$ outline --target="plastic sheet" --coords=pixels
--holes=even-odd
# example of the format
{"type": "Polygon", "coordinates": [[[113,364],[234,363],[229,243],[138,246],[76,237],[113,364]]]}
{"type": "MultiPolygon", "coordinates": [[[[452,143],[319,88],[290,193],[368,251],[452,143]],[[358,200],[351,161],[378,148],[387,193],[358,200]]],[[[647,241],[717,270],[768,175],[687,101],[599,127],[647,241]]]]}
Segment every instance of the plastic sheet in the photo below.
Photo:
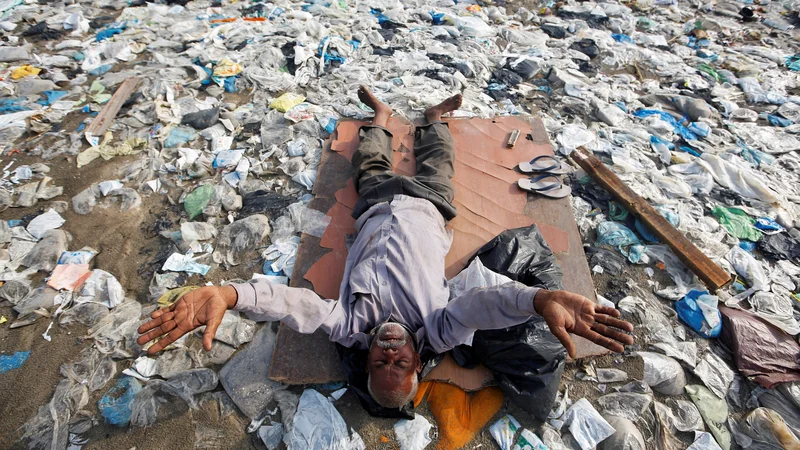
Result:
{"type": "Polygon", "coordinates": [[[800,353],[800,345],[793,339],[779,329],[766,323],[749,313],[731,308],[722,308],[723,332],[720,338],[725,345],[732,350],[733,358],[737,368],[741,374],[768,388],[772,388],[778,383],[800,380],[800,369],[795,362],[794,357],[800,353]]]}
{"type": "Polygon", "coordinates": [[[703,382],[707,387],[719,397],[724,399],[729,387],[733,380],[734,376],[734,372],[729,367],[727,363],[713,352],[708,352],[700,361],[695,368],[694,372],[703,382]]]}
{"type": "Polygon", "coordinates": [[[789,428],[782,417],[778,413],[767,408],[757,408],[750,413],[746,419],[746,431],[756,442],[764,442],[779,448],[788,449],[795,449],[800,448],[800,441],[789,428]]]}
{"type": "Polygon", "coordinates": [[[686,378],[682,367],[677,361],[670,357],[654,353],[646,352],[637,352],[636,354],[642,358],[644,362],[644,382],[648,384],[655,391],[667,395],[681,395],[686,384],[686,378]]]}
{"type": "Polygon", "coordinates": [[[674,305],[679,318],[702,336],[708,338],[713,338],[718,337],[722,329],[722,325],[721,316],[718,307],[718,298],[709,294],[704,291],[692,290],[683,298],[674,305]]]}
{"type": "Polygon", "coordinates": [[[219,374],[221,383],[232,400],[245,415],[251,418],[256,418],[262,414],[267,405],[273,398],[276,391],[282,389],[281,384],[268,379],[269,370],[276,337],[270,326],[263,326],[255,335],[252,341],[241,351],[235,354],[222,369],[219,374]]]}
{"type": "Polygon", "coordinates": [[[320,393],[312,389],[306,389],[301,396],[296,413],[293,420],[292,428],[284,439],[289,450],[299,450],[303,449],[314,450],[351,450],[366,449],[357,433],[349,434],[344,420],[333,405],[320,393]]]}
{"type": "Polygon", "coordinates": [[[131,377],[122,377],[117,380],[115,385],[110,389],[106,393],[98,402],[98,408],[107,423],[118,426],[125,426],[130,423],[131,415],[131,404],[135,396],[142,388],[139,382],[135,379],[131,377]]]}
{"type": "Polygon", "coordinates": [[[432,426],[426,418],[418,414],[416,414],[413,420],[403,419],[395,423],[394,427],[395,435],[400,445],[400,450],[423,450],[431,441],[429,434],[432,426]]]}
{"type": "Polygon", "coordinates": [[[604,417],[613,416],[620,417],[635,423],[649,407],[652,400],[651,396],[642,394],[627,392],[619,392],[603,395],[597,399],[597,404],[601,411],[604,417]]]}
{"type": "Polygon", "coordinates": [[[728,415],[728,406],[726,400],[718,397],[711,391],[703,386],[695,385],[686,385],[686,391],[699,410],[702,417],[719,445],[725,450],[730,448],[731,440],[730,433],[725,426],[728,415]]]}
{"type": "Polygon", "coordinates": [[[269,219],[263,215],[251,215],[224,227],[220,233],[217,242],[217,247],[214,254],[215,261],[224,262],[230,265],[237,265],[247,261],[248,255],[260,245],[265,238],[269,235],[270,231],[269,219]]]}
{"type": "Polygon", "coordinates": [[[584,397],[573,404],[566,412],[564,418],[564,426],[568,427],[572,436],[576,441],[582,450],[588,450],[596,447],[599,443],[613,435],[616,431],[594,408],[584,397]]]}
{"type": "Polygon", "coordinates": [[[616,431],[612,436],[602,442],[597,446],[597,450],[646,450],[644,438],[636,426],[630,421],[624,418],[615,416],[604,416],[608,422],[616,431]]]}

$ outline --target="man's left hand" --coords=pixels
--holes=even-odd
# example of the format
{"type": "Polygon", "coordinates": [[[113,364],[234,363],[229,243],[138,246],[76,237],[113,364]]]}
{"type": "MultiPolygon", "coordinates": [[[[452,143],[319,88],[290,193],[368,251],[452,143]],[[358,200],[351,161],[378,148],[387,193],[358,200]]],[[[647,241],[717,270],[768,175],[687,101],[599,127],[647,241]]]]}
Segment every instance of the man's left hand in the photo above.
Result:
{"type": "Polygon", "coordinates": [[[551,331],[565,347],[570,357],[574,359],[577,352],[575,344],[570,337],[569,333],[584,337],[590,341],[616,352],[623,352],[623,345],[631,345],[634,341],[632,336],[624,332],[633,332],[633,325],[617,318],[621,315],[616,308],[601,306],[580,295],[564,291],[551,291],[543,289],[537,292],[534,299],[534,308],[547,323],[551,331]]]}

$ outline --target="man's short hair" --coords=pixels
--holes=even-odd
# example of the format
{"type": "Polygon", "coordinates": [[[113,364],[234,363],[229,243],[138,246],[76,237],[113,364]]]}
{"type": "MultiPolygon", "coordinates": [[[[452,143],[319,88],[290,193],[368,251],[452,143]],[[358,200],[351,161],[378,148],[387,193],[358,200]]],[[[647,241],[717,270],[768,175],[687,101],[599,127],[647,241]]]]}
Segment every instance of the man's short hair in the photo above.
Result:
{"type": "Polygon", "coordinates": [[[415,398],[418,388],[418,377],[416,373],[412,375],[412,385],[411,390],[407,393],[397,390],[381,392],[374,392],[371,383],[371,375],[368,376],[368,391],[371,397],[380,405],[387,408],[401,409],[415,398]]]}

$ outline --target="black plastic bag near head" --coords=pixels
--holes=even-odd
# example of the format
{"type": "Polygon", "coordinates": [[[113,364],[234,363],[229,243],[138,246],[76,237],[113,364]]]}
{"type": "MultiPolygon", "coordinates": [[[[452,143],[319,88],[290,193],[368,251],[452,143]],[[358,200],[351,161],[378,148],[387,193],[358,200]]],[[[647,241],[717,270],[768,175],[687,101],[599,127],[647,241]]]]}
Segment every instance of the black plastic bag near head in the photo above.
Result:
{"type": "MultiPolygon", "coordinates": [[[[503,391],[515,404],[540,420],[546,419],[554,404],[565,365],[566,351],[560,342],[551,332],[542,318],[537,316],[523,324],[501,330],[480,330],[475,332],[471,346],[463,345],[456,347],[452,353],[457,363],[463,367],[473,367],[481,363],[493,372],[496,380],[503,391]]],[[[507,230],[485,245],[476,254],[486,268],[527,285],[543,287],[554,290],[563,289],[562,279],[563,274],[555,256],[549,248],[535,225],[507,230]]]]}
{"type": "Polygon", "coordinates": [[[529,286],[540,286],[552,290],[563,290],[562,278],[563,274],[555,256],[546,243],[536,225],[518,228],[505,231],[479,249],[476,255],[486,268],[529,286]]]}

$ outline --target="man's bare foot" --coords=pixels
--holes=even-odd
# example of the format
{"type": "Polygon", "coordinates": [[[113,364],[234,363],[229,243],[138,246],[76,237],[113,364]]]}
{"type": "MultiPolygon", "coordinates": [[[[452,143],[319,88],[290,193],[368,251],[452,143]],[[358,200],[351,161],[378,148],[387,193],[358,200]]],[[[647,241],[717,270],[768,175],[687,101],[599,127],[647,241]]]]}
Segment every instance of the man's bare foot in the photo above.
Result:
{"type": "Polygon", "coordinates": [[[425,110],[424,115],[426,119],[429,123],[441,120],[441,115],[458,109],[462,103],[462,94],[457,94],[440,103],[425,110]]]}
{"type": "Polygon", "coordinates": [[[375,111],[375,115],[373,119],[373,124],[386,127],[388,123],[388,120],[392,113],[391,107],[377,99],[369,90],[366,86],[361,85],[358,91],[358,99],[375,111]]]}

